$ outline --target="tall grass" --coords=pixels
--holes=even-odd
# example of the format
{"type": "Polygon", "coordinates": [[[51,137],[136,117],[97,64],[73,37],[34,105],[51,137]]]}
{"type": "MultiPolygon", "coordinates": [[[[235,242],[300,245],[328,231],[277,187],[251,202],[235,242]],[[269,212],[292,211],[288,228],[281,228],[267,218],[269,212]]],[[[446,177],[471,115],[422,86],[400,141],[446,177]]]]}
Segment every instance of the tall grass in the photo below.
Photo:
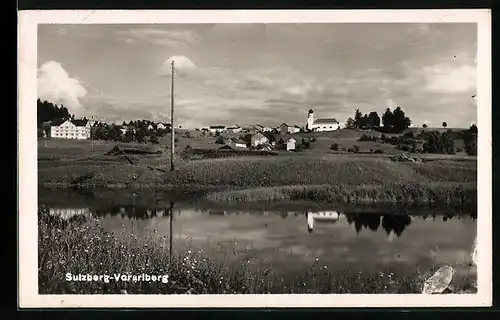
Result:
{"type": "Polygon", "coordinates": [[[407,183],[405,184],[363,185],[315,185],[266,187],[238,190],[230,190],[211,193],[206,196],[206,200],[217,203],[228,202],[246,203],[251,202],[308,200],[322,202],[361,204],[383,204],[394,203],[411,205],[416,204],[425,204],[468,205],[475,204],[477,200],[476,184],[440,183],[423,184],[407,183]]]}
{"type": "MultiPolygon", "coordinates": [[[[395,274],[389,270],[383,270],[367,274],[350,270],[339,272],[330,272],[327,267],[314,262],[301,273],[290,275],[281,274],[269,263],[250,262],[248,253],[228,250],[224,259],[215,259],[209,254],[200,250],[189,249],[184,252],[173,252],[171,259],[168,249],[168,239],[153,233],[146,237],[139,238],[133,234],[115,234],[105,232],[96,220],[65,222],[49,215],[42,209],[39,213],[39,293],[44,294],[114,294],[119,293],[140,294],[246,294],[291,293],[418,293],[427,274],[421,274],[416,271],[405,274],[395,274]],[[84,274],[98,275],[129,274],[169,275],[168,284],[160,281],[148,282],[99,281],[65,281],[67,272],[73,275],[84,274]]],[[[470,278],[458,289],[463,290],[469,288],[470,278]]]]}
{"type": "Polygon", "coordinates": [[[395,183],[419,182],[426,183],[439,180],[440,172],[446,172],[448,181],[464,181],[464,175],[468,181],[473,180],[477,171],[474,162],[457,165],[446,163],[440,165],[439,162],[427,163],[402,163],[392,162],[387,159],[346,156],[281,156],[277,157],[264,157],[200,160],[187,163],[177,168],[175,172],[170,172],[165,175],[165,180],[175,182],[180,184],[223,185],[245,187],[268,187],[288,185],[302,185],[343,184],[350,185],[395,183]],[[451,170],[447,167],[456,168],[461,170],[451,170]]]}

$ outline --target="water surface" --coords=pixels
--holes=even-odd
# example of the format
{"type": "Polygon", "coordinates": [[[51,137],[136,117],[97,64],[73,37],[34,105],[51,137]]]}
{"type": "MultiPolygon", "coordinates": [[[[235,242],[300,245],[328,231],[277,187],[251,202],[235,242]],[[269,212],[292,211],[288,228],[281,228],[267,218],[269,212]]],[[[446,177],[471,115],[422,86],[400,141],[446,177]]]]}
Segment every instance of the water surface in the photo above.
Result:
{"type": "Polygon", "coordinates": [[[262,205],[257,209],[241,209],[196,205],[188,199],[171,203],[163,201],[142,201],[135,196],[120,201],[120,197],[112,197],[112,200],[98,201],[94,198],[61,197],[59,192],[49,193],[40,198],[40,204],[48,207],[51,213],[68,218],[73,215],[96,216],[106,231],[127,235],[132,234],[140,238],[155,234],[169,239],[171,234],[173,251],[201,250],[217,259],[224,259],[228,253],[237,254],[256,263],[272,263],[274,267],[285,273],[291,273],[302,270],[315,263],[332,270],[357,270],[365,272],[388,270],[400,270],[409,271],[419,268],[423,270],[439,265],[448,264],[454,267],[459,275],[465,275],[471,272],[471,256],[476,235],[476,212],[462,212],[458,214],[453,210],[429,210],[421,209],[414,213],[396,209],[379,211],[375,209],[327,207],[307,210],[307,205],[295,206],[291,204],[285,208],[262,205]]]}

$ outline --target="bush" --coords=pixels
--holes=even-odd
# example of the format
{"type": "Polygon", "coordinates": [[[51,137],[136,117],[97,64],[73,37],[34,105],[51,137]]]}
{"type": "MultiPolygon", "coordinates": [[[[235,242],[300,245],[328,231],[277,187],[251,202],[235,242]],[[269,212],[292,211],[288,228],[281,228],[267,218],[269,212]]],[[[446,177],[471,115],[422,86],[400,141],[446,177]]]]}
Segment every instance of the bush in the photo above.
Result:
{"type": "Polygon", "coordinates": [[[339,147],[338,143],[333,143],[330,147],[330,149],[334,151],[338,151],[339,147]]]}
{"type": "Polygon", "coordinates": [[[410,152],[412,149],[407,145],[401,144],[403,145],[398,145],[397,149],[400,150],[407,152],[410,152]]]}
{"type": "Polygon", "coordinates": [[[375,141],[378,139],[375,136],[371,136],[364,134],[357,140],[360,141],[375,141]]]}
{"type": "Polygon", "coordinates": [[[463,151],[463,149],[461,148],[456,148],[456,152],[458,153],[463,151]]]}
{"type": "Polygon", "coordinates": [[[380,154],[384,153],[384,151],[380,149],[377,149],[372,152],[376,154],[380,154]]]}
{"type": "Polygon", "coordinates": [[[309,140],[309,142],[313,142],[311,143],[316,142],[316,138],[315,137],[311,137],[309,140]]]}
{"type": "Polygon", "coordinates": [[[353,147],[354,152],[353,150],[354,153],[358,153],[359,151],[359,146],[355,145],[353,147]]]}

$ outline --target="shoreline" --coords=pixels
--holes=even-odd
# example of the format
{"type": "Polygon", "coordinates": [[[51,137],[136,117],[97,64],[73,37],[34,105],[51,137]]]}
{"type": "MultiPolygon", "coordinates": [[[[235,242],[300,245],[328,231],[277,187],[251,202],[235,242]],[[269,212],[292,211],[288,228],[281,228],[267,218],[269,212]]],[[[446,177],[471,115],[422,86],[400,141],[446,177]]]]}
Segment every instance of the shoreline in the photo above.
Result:
{"type": "Polygon", "coordinates": [[[437,205],[452,206],[477,206],[477,185],[473,183],[452,183],[414,184],[368,185],[351,186],[347,185],[299,185],[253,188],[225,186],[179,185],[166,184],[162,185],[156,184],[119,184],[91,185],[76,187],[68,183],[45,183],[38,186],[46,190],[65,190],[77,193],[99,193],[104,191],[115,192],[147,192],[153,190],[160,193],[170,193],[179,197],[190,199],[195,202],[218,204],[222,205],[267,204],[283,201],[310,201],[322,204],[385,205],[402,207],[407,206],[433,206],[437,205]]]}

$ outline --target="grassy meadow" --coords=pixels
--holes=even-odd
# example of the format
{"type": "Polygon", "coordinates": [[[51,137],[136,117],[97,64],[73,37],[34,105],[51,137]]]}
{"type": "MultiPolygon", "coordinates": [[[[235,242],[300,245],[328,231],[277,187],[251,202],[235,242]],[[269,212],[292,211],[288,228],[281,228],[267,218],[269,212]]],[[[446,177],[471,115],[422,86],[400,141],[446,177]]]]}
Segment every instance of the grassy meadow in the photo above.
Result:
{"type": "MultiPolygon", "coordinates": [[[[38,235],[39,289],[40,294],[226,294],[352,293],[420,293],[424,282],[439,266],[420,271],[416,268],[403,274],[400,270],[382,270],[371,273],[364,273],[353,270],[330,272],[328,267],[314,260],[303,271],[296,274],[281,274],[272,264],[255,261],[252,249],[240,250],[223,249],[224,259],[214,259],[212,253],[191,249],[169,253],[168,238],[162,237],[153,232],[149,236],[139,237],[124,231],[120,234],[106,233],[97,220],[92,219],[81,221],[68,225],[44,210],[39,211],[38,235]],[[111,279],[108,284],[103,281],[79,282],[66,280],[66,273],[99,275],[130,274],[169,275],[167,284],[160,281],[117,282],[111,279]]],[[[453,293],[475,292],[475,276],[471,273],[463,277],[455,277],[451,285],[453,293]]]]}
{"type": "Polygon", "coordinates": [[[38,149],[38,169],[39,185],[46,187],[68,187],[73,182],[83,177],[85,186],[91,188],[171,188],[187,190],[195,188],[206,189],[204,200],[214,202],[248,202],[294,200],[309,200],[330,202],[365,203],[407,203],[416,204],[441,202],[451,204],[475,203],[477,184],[477,158],[465,155],[418,154],[422,162],[392,162],[389,156],[402,153],[393,145],[376,141],[358,141],[360,136],[367,133],[361,130],[340,130],[335,132],[309,133],[294,134],[296,139],[313,135],[316,139],[309,150],[301,152],[278,151],[276,156],[243,156],[209,159],[192,159],[183,152],[188,144],[191,148],[214,149],[220,147],[212,136],[203,136],[197,131],[191,131],[188,137],[185,132],[178,132],[176,139],[175,171],[170,171],[169,136],[163,137],[159,144],[133,144],[107,141],[39,140],[38,149]],[[115,146],[122,148],[138,148],[151,151],[151,154],[113,155],[107,153],[115,146]],[[329,150],[332,143],[338,143],[340,149],[355,145],[359,146],[359,153],[340,153],[329,150]],[[367,151],[384,148],[383,153],[374,154],[367,151]]]}

